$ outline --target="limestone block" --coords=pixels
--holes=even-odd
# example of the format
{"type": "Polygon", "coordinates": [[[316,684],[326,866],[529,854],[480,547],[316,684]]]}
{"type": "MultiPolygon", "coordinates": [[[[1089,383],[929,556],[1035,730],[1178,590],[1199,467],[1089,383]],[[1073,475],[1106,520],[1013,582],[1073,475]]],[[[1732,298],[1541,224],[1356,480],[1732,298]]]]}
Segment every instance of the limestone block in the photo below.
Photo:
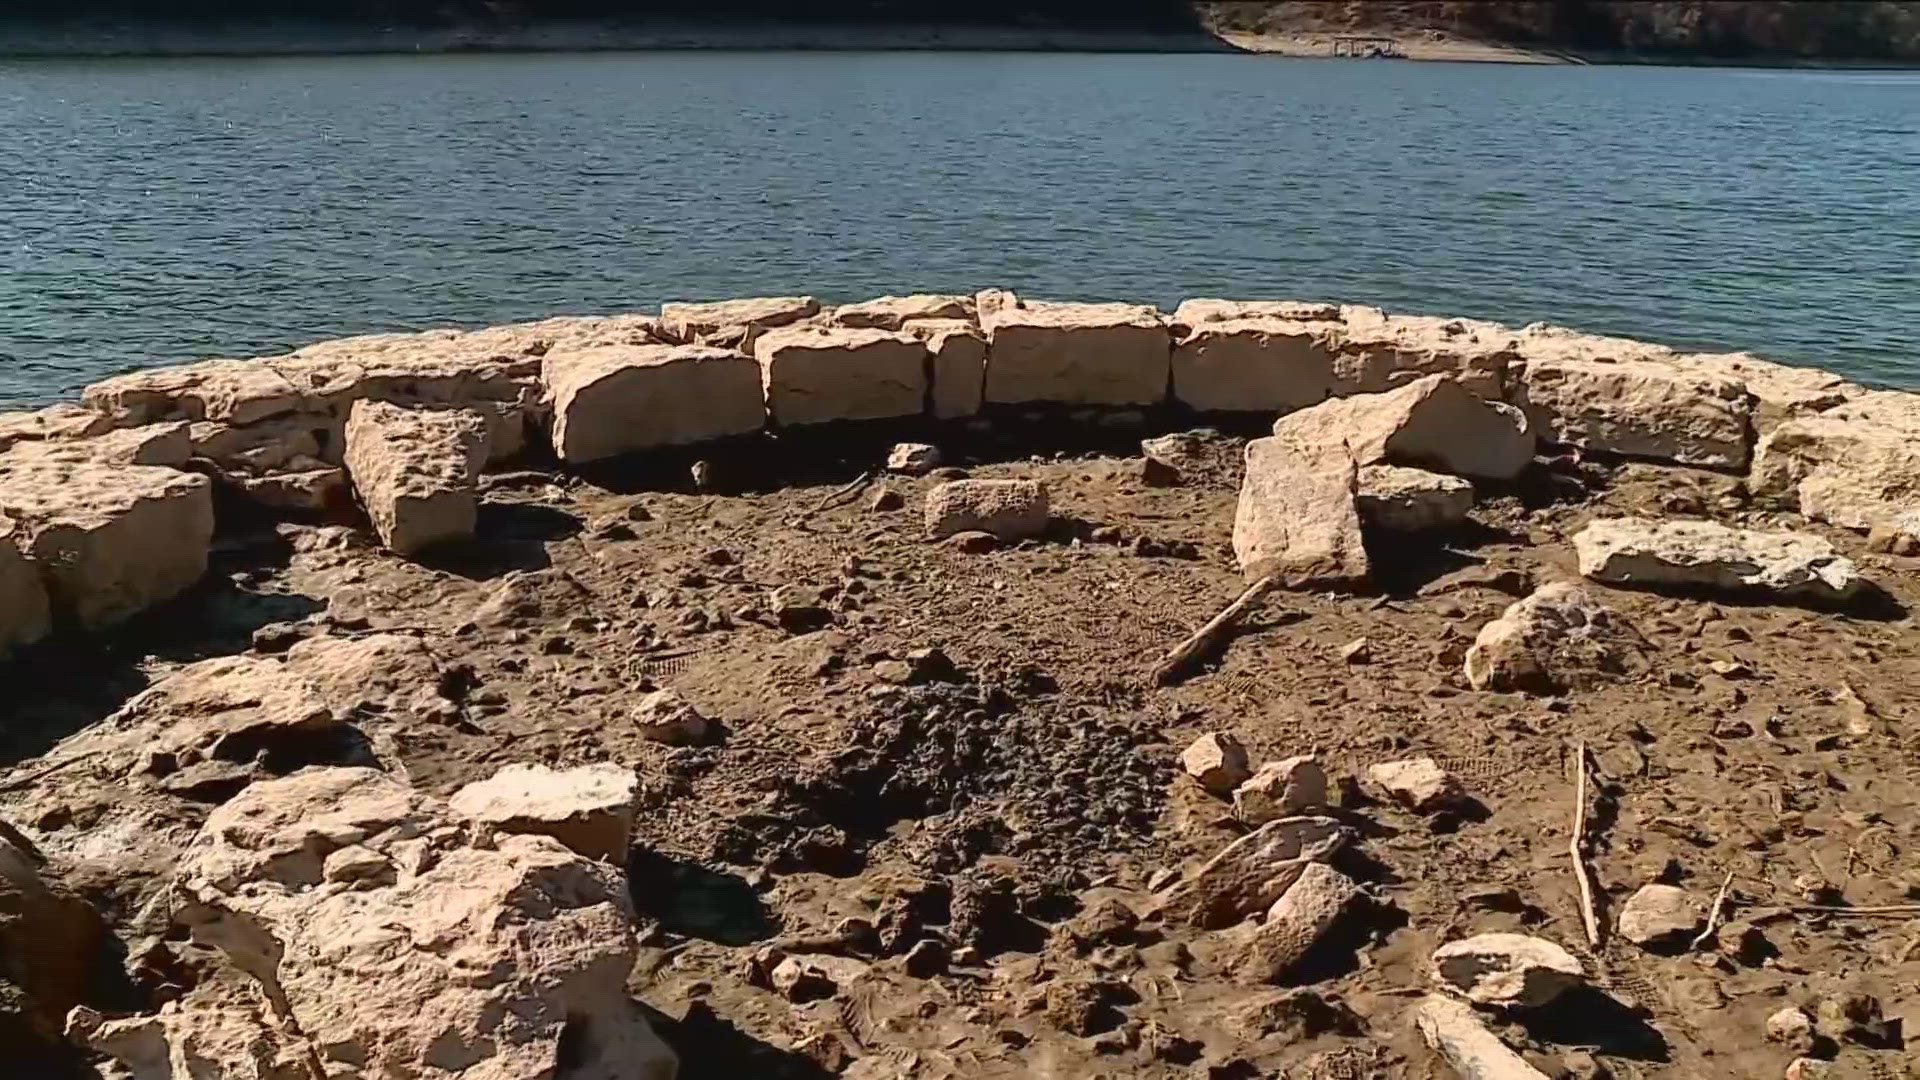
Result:
{"type": "Polygon", "coordinates": [[[1356,493],[1357,506],[1362,521],[1374,527],[1397,531],[1415,531],[1453,526],[1465,521],[1476,500],[1471,483],[1456,477],[1424,470],[1390,465],[1370,465],[1358,470],[1356,493]]]}
{"type": "Polygon", "coordinates": [[[0,452],[22,442],[54,441],[98,435],[113,429],[117,425],[112,418],[78,404],[61,403],[38,410],[0,413],[0,452]]]}
{"type": "Polygon", "coordinates": [[[1182,769],[1211,794],[1229,796],[1252,775],[1245,748],[1235,736],[1225,733],[1207,733],[1194,740],[1181,754],[1182,769]]]}
{"type": "Polygon", "coordinates": [[[1582,576],[1613,585],[1642,588],[1674,587],[1838,601],[1852,597],[1864,584],[1853,561],[1838,554],[1826,539],[1803,533],[1736,529],[1705,520],[1595,519],[1572,538],[1582,576]]]}
{"type": "Polygon", "coordinates": [[[1165,400],[1169,378],[1171,341],[1165,322],[1153,308],[1135,305],[1064,303],[982,310],[982,323],[989,342],[984,400],[988,403],[1060,403],[1084,405],[1149,405],[1165,400]]]}
{"type": "Polygon", "coordinates": [[[372,400],[354,402],[345,432],[345,464],[354,488],[384,546],[397,553],[407,555],[472,537],[477,514],[477,477],[486,456],[486,425],[482,417],[468,410],[411,409],[372,400]]]}
{"type": "Polygon", "coordinates": [[[734,351],[695,345],[657,346],[606,346],[548,353],[541,375],[552,410],[552,445],[561,458],[570,463],[582,463],[663,446],[687,444],[757,431],[766,423],[759,367],[751,358],[734,351]]]}
{"type": "Polygon", "coordinates": [[[820,312],[820,305],[813,297],[770,297],[694,303],[682,302],[666,303],[661,308],[660,327],[671,340],[683,343],[694,343],[717,334],[744,329],[764,330],[783,326],[813,317],[820,312]]]}
{"type": "Polygon", "coordinates": [[[1920,427],[1920,395],[1896,391],[1870,392],[1824,412],[1783,421],[1760,441],[1748,483],[1755,494],[1789,501],[1809,518],[1863,531],[1878,525],[1920,536],[1920,427]]]}
{"type": "Polygon", "coordinates": [[[918,320],[971,320],[975,309],[973,297],[967,296],[928,294],[916,294],[907,296],[886,296],[863,302],[841,306],[830,312],[829,323],[838,326],[901,331],[907,323],[918,320]]]}
{"type": "Polygon", "coordinates": [[[1280,417],[1274,424],[1274,434],[1308,446],[1348,445],[1357,465],[1398,464],[1469,477],[1503,480],[1514,478],[1532,461],[1534,434],[1525,417],[1509,405],[1479,398],[1454,380],[1441,375],[1427,375],[1392,391],[1337,398],[1280,417]]]}
{"type": "Polygon", "coordinates": [[[465,785],[448,802],[455,812],[506,833],[548,835],[588,858],[624,863],[637,810],[638,778],[631,768],[599,763],[559,771],[537,763],[508,765],[487,779],[465,785]]]}
{"type": "Polygon", "coordinates": [[[929,353],[925,344],[912,335],[874,329],[822,328],[807,326],[768,331],[755,342],[768,411],[774,423],[789,426],[849,420],[864,420],[919,415],[926,407],[929,353]]]}
{"type": "Polygon", "coordinates": [[[987,353],[985,333],[974,323],[955,320],[915,320],[905,324],[902,331],[923,340],[931,356],[931,410],[936,419],[950,419],[975,415],[980,411],[983,398],[987,353]]]}
{"type": "Polygon", "coordinates": [[[1192,875],[1168,888],[1162,895],[1162,910],[1172,919],[1208,929],[1233,925],[1257,912],[1267,910],[1288,891],[1309,865],[1326,862],[1353,839],[1353,832],[1330,817],[1302,816],[1276,819],[1233,841],[1192,875]]]}
{"type": "Polygon", "coordinates": [[[0,458],[0,514],[13,519],[12,542],[39,568],[49,593],[56,622],[69,622],[89,632],[113,625],[176,596],[202,577],[214,525],[210,482],[206,477],[160,467],[107,464],[93,461],[31,460],[9,464],[0,458]]]}
{"type": "Polygon", "coordinates": [[[1276,573],[1288,587],[1352,588],[1367,582],[1371,568],[1362,538],[1355,495],[1357,469],[1343,442],[1313,444],[1278,436],[1252,440],[1245,449],[1245,470],[1236,510],[1232,541],[1238,564],[1250,580],[1276,573]]]}
{"type": "Polygon", "coordinates": [[[1269,316],[1228,321],[1207,321],[1177,333],[1171,363],[1174,398],[1199,411],[1290,411],[1323,401],[1333,389],[1333,353],[1330,347],[1330,325],[1269,316]]]}
{"type": "Polygon", "coordinates": [[[1654,883],[1642,887],[1622,906],[1616,924],[1619,933],[1628,940],[1643,946],[1661,946],[1690,940],[1699,928],[1702,918],[1701,906],[1686,890],[1670,885],[1654,883]]]}
{"type": "Polygon", "coordinates": [[[1621,361],[1537,358],[1528,360],[1509,383],[1509,401],[1524,410],[1543,440],[1614,454],[1709,467],[1744,468],[1748,465],[1752,417],[1752,401],[1742,381],[1669,362],[1646,360],[1621,361]]]}
{"type": "Polygon", "coordinates": [[[1013,540],[1041,534],[1047,528],[1050,518],[1048,490],[1038,481],[1018,480],[966,479],[942,483],[927,494],[925,508],[926,531],[929,539],[941,539],[958,533],[978,531],[989,533],[1003,540],[1013,540]]]}
{"type": "Polygon", "coordinates": [[[1184,301],[1177,307],[1170,321],[1177,333],[1197,328],[1206,323],[1272,319],[1313,323],[1338,323],[1342,317],[1339,305],[1318,302],[1286,300],[1266,301],[1244,301],[1209,298],[1197,298],[1184,301]]]}
{"type": "Polygon", "coordinates": [[[89,407],[125,426],[169,420],[210,421],[245,424],[300,409],[303,403],[301,390],[274,368],[258,361],[221,359],[185,365],[145,369],[98,382],[82,390],[82,401],[89,407]]]}
{"type": "Polygon", "coordinates": [[[1313,945],[1329,932],[1361,894],[1358,886],[1349,877],[1322,863],[1310,863],[1272,906],[1263,921],[1249,933],[1235,967],[1242,982],[1280,982],[1304,958],[1313,945]]]}
{"type": "Polygon", "coordinates": [[[1789,419],[1816,414],[1867,395],[1867,389],[1829,372],[1813,368],[1789,366],[1761,359],[1746,353],[1683,354],[1676,357],[1676,363],[1706,374],[1736,379],[1743,384],[1752,398],[1752,423],[1755,434],[1763,437],[1789,419]]]}
{"type": "Polygon", "coordinates": [[[1368,781],[1393,800],[1419,813],[1433,813],[1459,807],[1468,801],[1468,796],[1457,778],[1445,770],[1431,756],[1380,763],[1368,767],[1368,781]]]}
{"type": "Polygon", "coordinates": [[[1275,819],[1307,813],[1325,808],[1328,797],[1328,778],[1314,755],[1300,755],[1264,764],[1234,789],[1233,800],[1236,817],[1246,824],[1257,827],[1275,819]]]}
{"type": "Polygon", "coordinates": [[[1441,1056],[1462,1080],[1548,1080],[1547,1075],[1534,1067],[1499,1039],[1466,1004],[1435,995],[1423,1002],[1415,1012],[1416,1026],[1428,1046],[1441,1056]]]}
{"type": "Polygon", "coordinates": [[[0,659],[19,646],[30,644],[47,636],[51,631],[51,611],[48,597],[38,569],[16,545],[13,537],[15,526],[12,520],[0,513],[0,659]]]}
{"type": "Polygon", "coordinates": [[[1340,310],[1340,323],[1334,336],[1334,393],[1339,395],[1380,392],[1428,375],[1443,374],[1483,398],[1501,399],[1509,367],[1516,358],[1514,332],[1498,324],[1479,320],[1388,313],[1362,305],[1343,305],[1340,310]]]}
{"type": "Polygon", "coordinates": [[[1539,937],[1510,933],[1485,933],[1441,945],[1431,957],[1434,980],[1460,994],[1476,1005],[1530,1008],[1543,1006],[1584,981],[1585,973],[1579,961],[1558,944],[1539,937]]]}

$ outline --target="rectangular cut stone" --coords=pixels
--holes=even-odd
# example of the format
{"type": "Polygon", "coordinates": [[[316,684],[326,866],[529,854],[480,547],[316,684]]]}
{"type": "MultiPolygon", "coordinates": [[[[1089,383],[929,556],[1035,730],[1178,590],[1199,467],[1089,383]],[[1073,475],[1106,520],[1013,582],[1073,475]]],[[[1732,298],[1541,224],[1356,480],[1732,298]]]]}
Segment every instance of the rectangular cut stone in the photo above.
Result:
{"type": "Polygon", "coordinates": [[[767,332],[755,342],[768,411],[774,423],[789,426],[848,420],[865,420],[918,415],[926,408],[928,347],[912,335],[872,329],[793,327],[767,332]]]}
{"type": "Polygon", "coordinates": [[[1783,421],[1760,441],[1748,483],[1755,495],[1777,498],[1796,506],[1807,517],[1843,527],[1864,530],[1879,526],[1920,536],[1920,433],[1920,395],[1897,391],[1870,392],[1825,412],[1783,421]]]}
{"type": "Polygon", "coordinates": [[[569,463],[587,462],[663,446],[688,444],[757,431],[766,423],[759,366],[753,359],[735,351],[696,345],[605,346],[548,353],[541,372],[547,398],[552,408],[551,437],[556,454],[569,463]]]}
{"type": "Polygon", "coordinates": [[[90,631],[108,627],[170,599],[198,581],[205,570],[214,523],[210,481],[206,477],[161,467],[50,459],[0,465],[0,514],[13,519],[12,541],[40,570],[57,621],[90,631]]]}
{"type": "Polygon", "coordinates": [[[928,294],[915,294],[908,296],[887,296],[864,302],[841,306],[831,313],[830,322],[836,326],[900,330],[911,322],[925,320],[972,320],[975,300],[967,296],[928,294]]]}
{"type": "Polygon", "coordinates": [[[1509,386],[1509,400],[1525,411],[1540,439],[1602,452],[1706,467],[1745,468],[1749,459],[1752,408],[1750,396],[1741,381],[1667,362],[1635,360],[1528,359],[1509,386]]]}
{"type": "Polygon", "coordinates": [[[1170,368],[1171,339],[1163,318],[1150,307],[1122,304],[1051,303],[982,311],[983,326],[989,340],[984,400],[988,403],[1058,403],[1084,405],[1149,405],[1165,399],[1170,368]]]}
{"type": "Polygon", "coordinates": [[[1196,298],[1183,301],[1172,315],[1171,322],[1177,333],[1211,322],[1236,322],[1248,319],[1276,319],[1317,323],[1338,323],[1341,318],[1340,306],[1328,303],[1290,300],[1258,301],[1244,301],[1207,298],[1196,298]]]}
{"type": "Polygon", "coordinates": [[[299,389],[271,366],[254,360],[210,360],[192,364],[147,369],[119,376],[89,386],[81,393],[85,405],[124,424],[137,424],[168,420],[211,420],[243,424],[299,409],[303,403],[299,389]]]}
{"type": "Polygon", "coordinates": [[[19,646],[33,643],[47,636],[51,629],[50,603],[39,570],[14,543],[15,524],[0,513],[0,657],[4,657],[19,646]]]}
{"type": "Polygon", "coordinates": [[[397,553],[409,555],[472,537],[477,513],[477,477],[486,457],[486,425],[483,417],[468,410],[409,409],[380,401],[355,402],[345,428],[345,465],[355,490],[384,546],[397,553]]]}
{"type": "Polygon", "coordinates": [[[1308,444],[1276,436],[1252,440],[1246,447],[1246,466],[1234,521],[1233,544],[1238,563],[1250,580],[1274,574],[1288,587],[1352,587],[1366,583],[1371,569],[1362,539],[1356,500],[1357,463],[1343,443],[1308,444]]]}
{"type": "Polygon", "coordinates": [[[980,410],[983,396],[987,348],[985,335],[974,323],[961,320],[931,319],[909,321],[902,330],[924,341],[931,356],[931,411],[937,419],[951,419],[976,415],[980,410]]]}
{"type": "Polygon", "coordinates": [[[114,419],[80,405],[65,403],[30,412],[12,412],[0,414],[0,452],[20,443],[46,441],[56,441],[94,436],[112,430],[116,425],[114,419]]]}
{"type": "Polygon", "coordinates": [[[1335,394],[1378,392],[1429,374],[1446,374],[1480,396],[1496,400],[1502,397],[1508,367],[1515,359],[1514,332],[1502,325],[1481,320],[1386,313],[1370,306],[1343,305],[1334,361],[1335,394]]]}
{"type": "Polygon", "coordinates": [[[1272,317],[1203,322],[1178,334],[1171,360],[1174,399],[1201,411],[1291,411],[1326,399],[1333,387],[1333,354],[1329,346],[1329,324],[1272,317]]]}
{"type": "Polygon", "coordinates": [[[810,318],[819,313],[821,307],[813,297],[766,297],[699,303],[675,302],[662,305],[660,324],[665,333],[677,342],[690,343],[715,334],[743,329],[772,329],[810,318]]]}

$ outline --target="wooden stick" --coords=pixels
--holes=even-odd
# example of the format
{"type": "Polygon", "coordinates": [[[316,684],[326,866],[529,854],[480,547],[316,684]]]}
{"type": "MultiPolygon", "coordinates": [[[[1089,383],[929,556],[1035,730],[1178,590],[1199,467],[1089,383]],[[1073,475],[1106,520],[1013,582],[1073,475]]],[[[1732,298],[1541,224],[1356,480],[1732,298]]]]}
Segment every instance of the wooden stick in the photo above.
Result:
{"type": "Polygon", "coordinates": [[[1690,949],[1696,949],[1714,933],[1718,926],[1724,903],[1733,875],[1733,870],[1729,869],[1726,874],[1714,900],[1705,929],[1690,942],[1690,949]]]}
{"type": "Polygon", "coordinates": [[[1801,913],[1812,913],[1847,916],[1920,916],[1920,904],[1867,906],[1821,905],[1790,905],[1789,910],[1801,913]]]}
{"type": "Polygon", "coordinates": [[[1181,681],[1198,661],[1215,647],[1219,641],[1244,615],[1249,608],[1278,584],[1279,576],[1270,574],[1257,580],[1203,626],[1167,652],[1153,670],[1152,681],[1157,686],[1169,686],[1181,681]]]}
{"type": "Polygon", "coordinates": [[[808,513],[816,514],[836,506],[855,495],[871,481],[874,473],[870,470],[862,473],[853,480],[829,493],[814,504],[808,513]]]}
{"type": "Polygon", "coordinates": [[[1600,933],[1591,884],[1585,863],[1584,840],[1586,825],[1587,751],[1583,739],[1576,746],[1576,760],[1577,778],[1575,803],[1569,849],[1579,890],[1583,922],[1590,947],[1596,949],[1600,947],[1600,933]]]}

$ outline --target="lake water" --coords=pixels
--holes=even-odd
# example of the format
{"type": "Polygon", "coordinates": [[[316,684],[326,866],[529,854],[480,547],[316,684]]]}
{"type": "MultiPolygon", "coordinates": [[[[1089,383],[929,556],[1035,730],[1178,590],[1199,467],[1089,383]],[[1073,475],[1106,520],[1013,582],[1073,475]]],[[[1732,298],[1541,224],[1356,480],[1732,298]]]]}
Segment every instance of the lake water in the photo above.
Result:
{"type": "Polygon", "coordinates": [[[1325,298],[1523,323],[1541,319],[1698,347],[1741,348],[1895,385],[1920,385],[1920,73],[1454,65],[1190,55],[676,53],[551,55],[0,62],[0,405],[41,404],[119,369],[213,355],[253,355],[339,334],[646,308],[665,300],[808,292],[836,302],[889,292],[1006,286],[1037,295],[1174,303],[1186,296],[1325,298]]]}

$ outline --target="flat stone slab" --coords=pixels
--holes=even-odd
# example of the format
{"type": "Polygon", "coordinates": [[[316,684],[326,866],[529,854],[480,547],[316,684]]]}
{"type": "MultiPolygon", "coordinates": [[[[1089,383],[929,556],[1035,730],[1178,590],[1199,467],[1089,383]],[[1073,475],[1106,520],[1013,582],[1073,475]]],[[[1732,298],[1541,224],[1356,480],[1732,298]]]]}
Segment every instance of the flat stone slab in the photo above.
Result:
{"type": "Polygon", "coordinates": [[[768,411],[774,423],[787,426],[920,415],[926,407],[928,348],[913,335],[868,328],[823,328],[804,326],[770,331],[758,338],[753,349],[759,364],[768,411]]]}
{"type": "Polygon", "coordinates": [[[1830,601],[1852,598],[1864,585],[1856,566],[1820,537],[1802,533],[1744,530],[1704,521],[1620,518],[1595,520],[1572,538],[1582,576],[1609,584],[1637,588],[1677,588],[1756,593],[1830,601]]]}
{"type": "Polygon", "coordinates": [[[965,479],[942,483],[927,494],[925,506],[926,533],[929,539],[942,539],[960,533],[975,531],[989,533],[1002,540],[1015,540],[1044,533],[1050,519],[1050,504],[1046,487],[1035,480],[965,479]]]}
{"type": "Polygon", "coordinates": [[[1423,468],[1454,475],[1499,480],[1513,479],[1531,463],[1535,441],[1526,419],[1510,406],[1481,399],[1452,378],[1439,374],[1425,376],[1394,390],[1335,398],[1278,418],[1273,433],[1309,446],[1348,445],[1357,465],[1393,464],[1423,468]]]}
{"type": "Polygon", "coordinates": [[[830,313],[827,321],[836,326],[900,330],[909,322],[920,320],[971,320],[976,307],[972,296],[936,294],[914,294],[906,296],[886,296],[863,302],[840,306],[830,313]]]}
{"type": "Polygon", "coordinates": [[[637,810],[638,779],[632,769],[612,764],[600,764],[557,770],[532,762],[505,766],[490,778],[465,785],[448,800],[453,811],[507,833],[549,835],[585,857],[623,864],[637,810]]]}
{"type": "Polygon", "coordinates": [[[1442,374],[1481,397],[1497,400],[1503,396],[1507,372],[1516,357],[1513,331],[1499,324],[1482,320],[1390,313],[1365,305],[1343,305],[1340,309],[1341,324],[1336,338],[1335,393],[1344,395],[1387,391],[1427,375],[1442,374]]]}
{"type": "Polygon", "coordinates": [[[760,365],[738,351],[698,345],[615,345],[551,352],[544,359],[541,377],[553,410],[551,431],[552,445],[564,461],[578,464],[665,446],[688,444],[758,431],[765,424],[760,365]]]}
{"type": "Polygon", "coordinates": [[[981,320],[989,342],[984,398],[987,403],[1050,403],[1123,406],[1157,404],[1166,397],[1172,342],[1165,322],[1154,308],[1127,304],[1048,303],[990,310],[982,305],[981,320]]]}
{"type": "Polygon", "coordinates": [[[788,325],[819,314],[819,302],[810,296],[753,298],[705,302],[671,302],[662,305],[660,319],[661,330],[677,342],[694,343],[703,338],[742,328],[769,329],[788,325]]]}
{"type": "Polygon", "coordinates": [[[345,463],[354,489],[384,546],[401,555],[412,555],[434,547],[471,538],[477,517],[477,477],[486,457],[487,426],[484,418],[469,410],[412,409],[364,399],[354,404],[345,429],[345,463]]]}
{"type": "Polygon", "coordinates": [[[1359,469],[1356,484],[1356,501],[1362,521],[1371,526],[1396,531],[1416,531],[1454,526],[1464,522],[1476,501],[1472,485],[1459,477],[1401,466],[1371,465],[1359,469]]]}
{"type": "Polygon", "coordinates": [[[1370,564],[1361,533],[1356,498],[1356,465],[1341,442],[1314,444],[1277,436],[1249,441],[1245,451],[1245,469],[1234,522],[1233,545],[1238,563],[1249,580],[1276,574],[1288,587],[1357,587],[1369,580],[1370,564]]]}

